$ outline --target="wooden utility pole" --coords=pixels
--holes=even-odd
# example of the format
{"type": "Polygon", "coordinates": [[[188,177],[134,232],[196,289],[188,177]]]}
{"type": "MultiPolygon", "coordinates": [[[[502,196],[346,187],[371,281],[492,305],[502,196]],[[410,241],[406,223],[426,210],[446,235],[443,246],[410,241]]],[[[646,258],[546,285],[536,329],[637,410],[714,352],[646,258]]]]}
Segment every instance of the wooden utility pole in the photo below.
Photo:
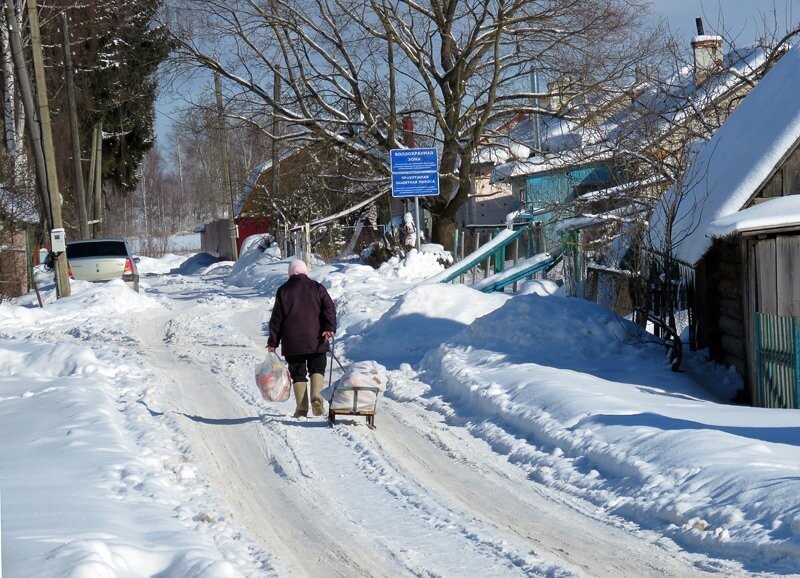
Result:
{"type": "MultiPolygon", "coordinates": [[[[280,122],[278,118],[278,107],[280,100],[281,87],[280,78],[280,68],[276,65],[274,73],[273,88],[273,105],[272,128],[272,145],[271,149],[272,161],[272,168],[271,191],[273,203],[277,202],[280,183],[280,143],[279,138],[280,126],[280,122]]],[[[288,250],[288,223],[286,223],[283,244],[283,252],[286,257],[288,250]]]]}
{"type": "Polygon", "coordinates": [[[94,207],[93,230],[93,237],[98,239],[102,234],[103,209],[102,190],[102,161],[103,123],[101,119],[96,126],[97,133],[94,154],[93,199],[94,207]]]}
{"type": "Polygon", "coordinates": [[[66,90],[71,132],[73,164],[75,194],[77,198],[79,213],[79,232],[82,239],[89,238],[87,210],[81,159],[80,139],[74,90],[73,73],[69,35],[68,19],[66,12],[61,12],[62,27],[66,90]]]}
{"type": "MultiPolygon", "coordinates": [[[[94,217],[94,183],[95,173],[96,151],[96,142],[98,135],[98,127],[95,125],[92,132],[92,138],[90,148],[90,164],[88,172],[87,195],[87,212],[90,219],[93,223],[94,217]]],[[[89,230],[91,232],[93,228],[89,230]]]]}
{"type": "MultiPolygon", "coordinates": [[[[37,0],[28,0],[28,12],[31,41],[31,48],[37,99],[47,180],[47,187],[51,203],[52,221],[53,229],[63,229],[59,188],[56,170],[56,166],[44,69],[38,14],[37,0]]],[[[67,267],[66,253],[55,253],[54,262],[55,266],[57,293],[58,297],[65,297],[70,295],[70,288],[67,267]]]]}
{"type": "Polygon", "coordinates": [[[37,180],[37,187],[42,205],[45,211],[48,224],[52,229],[52,213],[50,205],[50,199],[47,189],[47,179],[43,152],[32,86],[26,65],[23,50],[19,24],[11,0],[6,0],[5,11],[6,19],[9,29],[12,52],[12,57],[25,115],[29,120],[26,125],[34,158],[34,164],[37,180]]]}
{"type": "Polygon", "coordinates": [[[237,237],[234,210],[234,202],[229,165],[224,113],[221,90],[221,82],[219,73],[215,72],[214,76],[216,100],[218,116],[219,130],[219,136],[221,143],[224,183],[229,203],[228,211],[229,217],[229,228],[231,248],[231,260],[238,261],[237,237]]]}
{"type": "MultiPolygon", "coordinates": [[[[24,107],[29,120],[28,127],[35,162],[38,185],[44,206],[47,210],[52,242],[54,230],[58,231],[59,239],[64,239],[60,197],[58,188],[48,107],[37,10],[35,0],[29,2],[29,14],[33,63],[37,90],[38,116],[33,101],[33,91],[24,59],[19,23],[11,0],[6,0],[5,11],[12,42],[12,56],[14,60],[24,107]]],[[[54,267],[57,298],[69,296],[70,292],[66,255],[64,252],[54,252],[54,267]]]]}

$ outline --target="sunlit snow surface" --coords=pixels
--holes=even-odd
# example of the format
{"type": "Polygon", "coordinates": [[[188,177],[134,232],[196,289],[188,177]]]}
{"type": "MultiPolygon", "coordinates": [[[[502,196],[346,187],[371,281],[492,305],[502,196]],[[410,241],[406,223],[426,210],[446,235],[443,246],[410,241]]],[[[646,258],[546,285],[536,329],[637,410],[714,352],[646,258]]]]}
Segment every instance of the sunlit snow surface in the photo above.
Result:
{"type": "MultiPolygon", "coordinates": [[[[290,491],[318,493],[329,507],[313,522],[354,533],[351,554],[376,573],[436,576],[582,575],[579,571],[539,556],[539,548],[470,516],[441,497],[457,481],[402,469],[391,454],[407,423],[458,463],[480,469],[486,460],[519,475],[518,483],[547,488],[590,505],[598,514],[650,531],[705,559],[704,571],[728,572],[790,574],[800,567],[800,412],[735,406],[713,398],[703,383],[733,392],[740,383],[733,372],[702,363],[702,354],[687,354],[684,373],[671,373],[663,347],[636,326],[589,302],[561,297],[547,281],[528,285],[516,294],[484,294],[459,285],[421,283],[445,268],[432,255],[414,252],[377,270],[355,263],[314,264],[310,276],[327,286],[338,308],[339,326],[333,349],[340,364],[373,359],[387,368],[389,377],[384,403],[387,417],[374,432],[355,419],[327,429],[319,418],[301,424],[288,418],[294,401],[271,405],[261,400],[251,374],[266,344],[265,329],[276,288],[286,280],[287,263],[274,251],[251,250],[236,263],[216,263],[201,255],[140,260],[142,290],[137,295],[118,281],[100,285],[72,282],[72,297],[56,300],[51,276],[37,271],[44,309],[33,294],[0,305],[0,517],[3,577],[212,577],[293,575],[298,567],[286,552],[301,556],[310,546],[289,535],[269,544],[270,519],[255,533],[230,508],[232,496],[254,492],[262,480],[277,480],[290,491]],[[191,445],[193,427],[212,436],[262,435],[263,464],[238,464],[229,474],[231,488],[223,492],[209,481],[205,463],[212,450],[191,445]],[[243,409],[239,417],[227,411],[215,416],[210,395],[232,395],[243,409]],[[203,411],[177,403],[210,404],[203,411]]],[[[334,377],[342,370],[331,360],[334,377]]]]}

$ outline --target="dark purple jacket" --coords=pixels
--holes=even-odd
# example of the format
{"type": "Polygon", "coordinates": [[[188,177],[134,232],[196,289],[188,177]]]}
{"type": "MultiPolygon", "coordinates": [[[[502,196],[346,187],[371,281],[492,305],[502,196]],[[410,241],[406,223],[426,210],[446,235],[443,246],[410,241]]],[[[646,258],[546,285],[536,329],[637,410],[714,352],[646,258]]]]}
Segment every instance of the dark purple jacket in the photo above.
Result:
{"type": "Polygon", "coordinates": [[[336,332],[336,313],[334,304],[325,287],[303,274],[294,275],[277,290],[276,297],[269,324],[268,346],[273,347],[280,345],[283,356],[290,356],[323,353],[329,350],[328,342],[321,336],[324,331],[336,332]]]}

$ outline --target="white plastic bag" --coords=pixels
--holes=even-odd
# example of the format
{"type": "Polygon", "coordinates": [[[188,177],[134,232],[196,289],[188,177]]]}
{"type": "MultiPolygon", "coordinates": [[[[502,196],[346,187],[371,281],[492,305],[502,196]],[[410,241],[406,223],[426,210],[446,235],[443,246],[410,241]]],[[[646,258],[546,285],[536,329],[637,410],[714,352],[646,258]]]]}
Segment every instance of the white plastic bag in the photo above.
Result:
{"type": "Polygon", "coordinates": [[[289,399],[291,387],[291,378],[288,369],[286,365],[275,352],[268,351],[265,360],[255,367],[255,373],[256,383],[265,401],[282,402],[289,399]]]}

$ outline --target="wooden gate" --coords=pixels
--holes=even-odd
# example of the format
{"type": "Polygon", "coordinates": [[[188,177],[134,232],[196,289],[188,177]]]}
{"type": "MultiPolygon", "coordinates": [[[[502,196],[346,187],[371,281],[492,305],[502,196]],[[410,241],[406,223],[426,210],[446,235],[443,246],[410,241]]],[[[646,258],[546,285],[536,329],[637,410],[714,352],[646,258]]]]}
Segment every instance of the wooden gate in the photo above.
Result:
{"type": "Polygon", "coordinates": [[[754,334],[756,382],[755,387],[755,405],[762,407],[800,409],[800,325],[797,318],[760,313],[754,313],[754,334]]]}

